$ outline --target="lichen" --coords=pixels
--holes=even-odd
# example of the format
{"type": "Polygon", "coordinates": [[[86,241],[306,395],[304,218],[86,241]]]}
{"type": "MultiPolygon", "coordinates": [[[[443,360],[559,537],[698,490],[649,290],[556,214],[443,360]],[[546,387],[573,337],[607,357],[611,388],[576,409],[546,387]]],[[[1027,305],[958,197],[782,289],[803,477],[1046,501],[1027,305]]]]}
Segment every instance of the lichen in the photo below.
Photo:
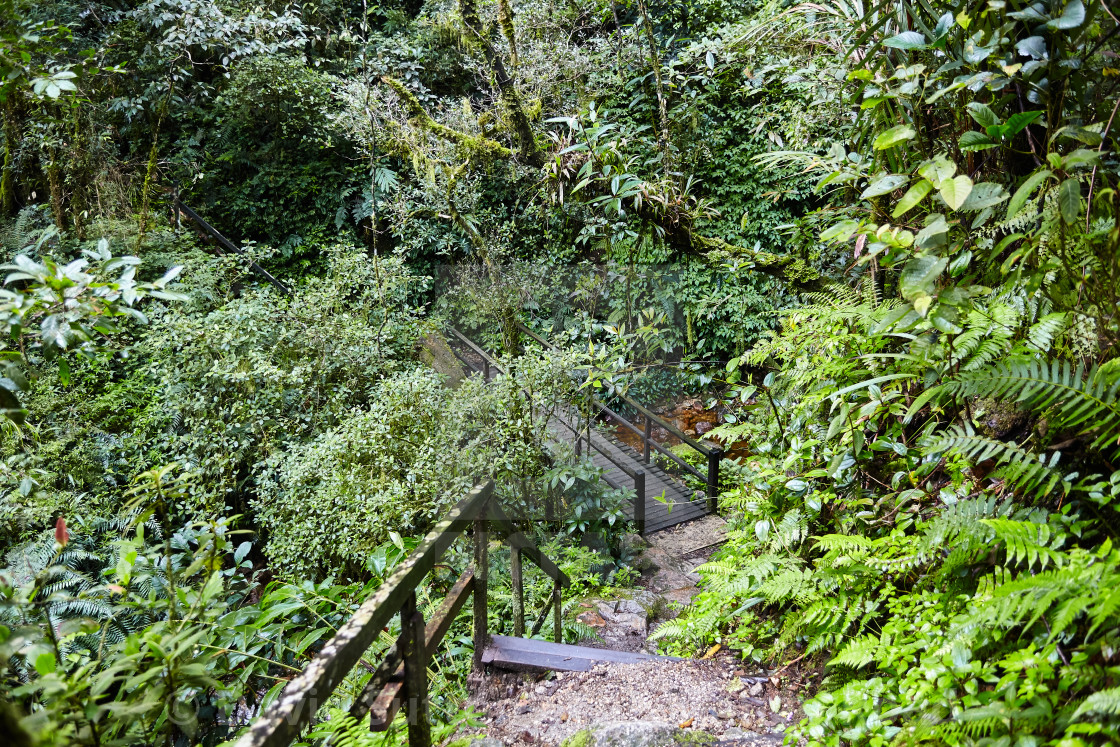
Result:
{"type": "Polygon", "coordinates": [[[586,729],[577,732],[563,742],[561,747],[589,747],[592,741],[592,732],[586,729]]]}

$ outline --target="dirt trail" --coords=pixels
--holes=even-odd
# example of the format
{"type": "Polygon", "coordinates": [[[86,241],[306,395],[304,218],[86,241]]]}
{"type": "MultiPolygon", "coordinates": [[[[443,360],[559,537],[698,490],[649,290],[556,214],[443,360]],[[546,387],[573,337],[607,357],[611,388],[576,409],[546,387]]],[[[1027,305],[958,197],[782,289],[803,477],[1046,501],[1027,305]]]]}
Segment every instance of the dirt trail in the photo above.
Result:
{"type": "MultiPolygon", "coordinates": [[[[496,671],[473,677],[470,705],[484,715],[485,735],[506,745],[558,745],[590,728],[610,724],[669,725],[675,733],[704,735],[711,740],[746,745],[779,745],[782,733],[800,716],[797,696],[782,687],[790,683],[744,665],[732,652],[721,651],[711,659],[597,665],[591,672],[528,674],[496,671]]],[[[621,599],[585,599],[577,619],[595,630],[598,637],[580,642],[585,646],[656,653],[656,645],[646,639],[659,622],[676,616],[698,591],[693,569],[706,560],[722,537],[723,521],[714,516],[672,528],[649,538],[651,542],[635,564],[643,575],[637,587],[621,599]]]]}

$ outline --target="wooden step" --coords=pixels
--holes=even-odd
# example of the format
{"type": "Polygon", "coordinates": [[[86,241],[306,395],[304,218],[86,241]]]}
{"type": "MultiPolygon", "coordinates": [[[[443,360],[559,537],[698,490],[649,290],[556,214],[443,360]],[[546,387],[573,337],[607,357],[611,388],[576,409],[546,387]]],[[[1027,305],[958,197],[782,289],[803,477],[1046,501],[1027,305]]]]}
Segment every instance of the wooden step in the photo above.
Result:
{"type": "Polygon", "coordinates": [[[570,645],[531,639],[495,635],[490,637],[490,643],[483,654],[482,663],[501,668],[522,671],[590,671],[595,663],[636,663],[650,661],[675,661],[679,658],[570,645]]]}

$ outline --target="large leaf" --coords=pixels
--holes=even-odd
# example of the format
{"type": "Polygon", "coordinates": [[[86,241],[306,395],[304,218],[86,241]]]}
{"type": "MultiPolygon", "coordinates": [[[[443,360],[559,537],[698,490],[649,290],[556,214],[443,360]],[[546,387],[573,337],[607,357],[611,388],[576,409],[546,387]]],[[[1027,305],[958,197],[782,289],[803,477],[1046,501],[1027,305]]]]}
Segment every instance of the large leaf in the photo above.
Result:
{"type": "Polygon", "coordinates": [[[909,261],[904,267],[900,278],[899,289],[903,296],[908,299],[929,295],[939,275],[943,272],[948,263],[948,258],[927,255],[920,255],[909,261]]]}
{"type": "Polygon", "coordinates": [[[974,131],[968,131],[963,134],[959,141],[959,146],[962,152],[970,152],[986,150],[998,146],[998,143],[982,132],[974,131]]]}
{"type": "Polygon", "coordinates": [[[946,203],[952,210],[959,210],[966,200],[972,191],[973,185],[971,179],[964,175],[959,175],[952,179],[946,179],[942,181],[939,192],[946,203]]]}
{"type": "Polygon", "coordinates": [[[928,180],[923,179],[911,187],[903,196],[892,212],[892,217],[897,218],[901,216],[910,210],[922,201],[932,190],[933,186],[928,180]]]}
{"type": "Polygon", "coordinates": [[[1042,116],[1043,112],[1039,110],[1016,113],[1008,118],[1007,122],[1001,126],[1000,131],[1002,137],[1012,137],[1037,119],[1042,116]]]}
{"type": "Polygon", "coordinates": [[[1008,199],[1009,195],[1001,185],[990,182],[985,182],[974,185],[968,197],[961,206],[960,210],[973,212],[994,206],[1008,199]]]}
{"type": "Polygon", "coordinates": [[[880,134],[875,140],[873,144],[875,150],[884,150],[895,146],[905,141],[913,138],[916,134],[914,128],[908,125],[898,125],[880,134]]]}
{"type": "Polygon", "coordinates": [[[906,31],[887,39],[883,43],[884,46],[900,49],[909,50],[925,48],[926,44],[925,38],[921,33],[914,31],[906,31]]]}
{"type": "Polygon", "coordinates": [[[1048,54],[1045,37],[1040,36],[1032,36],[1019,41],[1016,45],[1016,50],[1023,56],[1028,56],[1034,59],[1046,59],[1048,54]]]}
{"type": "Polygon", "coordinates": [[[1058,200],[1061,214],[1065,223],[1072,224],[1080,218],[1080,184],[1076,178],[1065,179],[1059,187],[1058,200]]]}
{"type": "Polygon", "coordinates": [[[894,174],[881,177],[872,182],[861,194],[861,198],[868,198],[883,195],[898,189],[909,181],[909,177],[905,175],[894,174]]]}
{"type": "Polygon", "coordinates": [[[1010,220],[1016,216],[1033,193],[1044,180],[1052,174],[1049,170],[1043,169],[1032,174],[1016,191],[1012,197],[1008,205],[1007,216],[1007,220],[1010,220]]]}
{"type": "Polygon", "coordinates": [[[1051,20],[1046,24],[1046,28],[1050,30],[1068,30],[1076,28],[1082,25],[1086,18],[1086,11],[1084,6],[1080,0],[1072,0],[1065,8],[1063,14],[1058,18],[1051,20]]]}
{"type": "Polygon", "coordinates": [[[944,155],[940,155],[921,165],[918,170],[920,175],[927,179],[938,189],[943,179],[947,179],[955,173],[957,167],[955,163],[949,160],[944,155]]]}
{"type": "Polygon", "coordinates": [[[985,104],[978,102],[972,102],[967,105],[968,112],[977,123],[985,128],[1000,125],[1000,118],[985,104]]]}

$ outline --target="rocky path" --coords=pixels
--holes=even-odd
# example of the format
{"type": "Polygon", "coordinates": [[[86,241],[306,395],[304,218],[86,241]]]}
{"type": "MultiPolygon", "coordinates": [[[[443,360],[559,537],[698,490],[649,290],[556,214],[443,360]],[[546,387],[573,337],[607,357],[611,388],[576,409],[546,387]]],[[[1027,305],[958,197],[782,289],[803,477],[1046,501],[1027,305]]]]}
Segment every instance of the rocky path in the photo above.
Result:
{"type": "MultiPolygon", "coordinates": [[[[799,683],[744,666],[732,652],[723,651],[706,660],[651,661],[638,664],[599,664],[590,672],[527,674],[495,671],[474,678],[470,705],[482,715],[488,744],[476,747],[539,745],[646,747],[707,743],[778,745],[787,727],[800,717],[795,689],[799,683]]],[[[621,599],[586,599],[577,618],[597,632],[596,638],[579,642],[585,646],[656,653],[656,647],[646,637],[661,621],[672,618],[697,592],[694,568],[707,559],[720,535],[721,523],[715,516],[657,535],[636,561],[643,579],[621,599]]]]}

